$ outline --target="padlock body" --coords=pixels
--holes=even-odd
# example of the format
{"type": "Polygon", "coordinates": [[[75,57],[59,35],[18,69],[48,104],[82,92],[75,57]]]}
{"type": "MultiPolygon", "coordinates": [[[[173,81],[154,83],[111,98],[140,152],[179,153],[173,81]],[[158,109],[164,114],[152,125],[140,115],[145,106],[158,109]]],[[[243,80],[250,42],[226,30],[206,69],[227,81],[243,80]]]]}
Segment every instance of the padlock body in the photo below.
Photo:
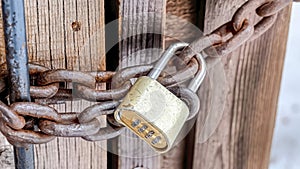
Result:
{"type": "Polygon", "coordinates": [[[120,123],[127,127],[137,135],[145,141],[153,148],[157,151],[162,153],[168,151],[172,146],[176,138],[183,126],[189,114],[189,110],[186,104],[157,81],[149,77],[143,76],[138,79],[134,85],[130,90],[123,100],[114,113],[115,119],[120,123]]]}

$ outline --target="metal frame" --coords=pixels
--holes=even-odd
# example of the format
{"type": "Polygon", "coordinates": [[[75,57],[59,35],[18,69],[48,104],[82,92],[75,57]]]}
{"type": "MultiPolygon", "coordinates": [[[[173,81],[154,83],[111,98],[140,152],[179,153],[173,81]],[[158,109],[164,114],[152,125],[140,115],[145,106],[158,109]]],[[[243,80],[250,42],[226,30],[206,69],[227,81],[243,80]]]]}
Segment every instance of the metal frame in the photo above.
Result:
{"type": "MultiPolygon", "coordinates": [[[[24,6],[24,0],[2,0],[2,6],[4,29],[6,48],[6,60],[9,73],[10,93],[10,102],[30,102],[30,86],[28,66],[28,56],[27,49],[25,17],[24,6]]],[[[14,147],[15,159],[15,169],[34,169],[34,151],[32,145],[28,145],[27,147],[14,147]]]]}

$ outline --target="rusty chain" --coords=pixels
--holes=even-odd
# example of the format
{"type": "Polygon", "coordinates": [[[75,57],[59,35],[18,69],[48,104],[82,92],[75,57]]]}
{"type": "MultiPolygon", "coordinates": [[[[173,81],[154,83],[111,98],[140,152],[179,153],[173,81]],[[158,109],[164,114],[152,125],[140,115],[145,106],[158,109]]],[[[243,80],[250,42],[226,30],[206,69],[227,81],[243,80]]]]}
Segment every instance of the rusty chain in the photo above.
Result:
{"type": "MultiPolygon", "coordinates": [[[[0,129],[7,138],[10,143],[19,146],[23,146],[27,143],[34,144],[39,144],[48,142],[52,140],[56,137],[81,137],[86,140],[93,141],[98,141],[113,138],[117,136],[122,132],[124,128],[116,123],[111,119],[106,127],[101,127],[98,117],[112,114],[114,109],[118,106],[120,99],[125,96],[131,86],[130,79],[146,74],[152,69],[153,65],[146,65],[130,67],[122,70],[116,73],[107,71],[91,72],[85,72],[65,70],[49,70],[42,66],[34,64],[29,64],[29,73],[34,85],[30,86],[30,91],[31,97],[36,101],[31,103],[21,102],[15,103],[8,106],[0,100],[1,122],[0,129]],[[58,112],[50,105],[74,100],[75,99],[82,99],[97,102],[98,103],[87,108],[81,112],[70,112],[64,113],[58,112]],[[124,82],[120,82],[118,86],[111,90],[96,90],[96,83],[107,83],[111,82],[113,77],[124,82]],[[60,83],[69,83],[72,82],[72,89],[61,87],[60,83]],[[32,117],[35,121],[26,121],[26,117],[32,117]]],[[[191,108],[199,106],[197,103],[193,103],[194,98],[193,94],[181,89],[172,89],[184,98],[191,105],[191,108]]],[[[5,92],[7,86],[5,83],[7,76],[7,72],[3,71],[1,75],[0,84],[0,94],[5,92]]],[[[196,112],[191,113],[191,118],[194,117],[196,112]]]]}
{"type": "MultiPolygon", "coordinates": [[[[132,84],[130,80],[146,74],[152,69],[153,65],[142,65],[126,68],[116,72],[103,71],[95,72],[88,72],[65,70],[50,70],[40,65],[30,63],[29,67],[32,84],[30,88],[30,93],[35,102],[28,103],[22,102],[9,104],[6,80],[8,73],[2,64],[0,73],[0,130],[7,138],[10,143],[16,146],[23,146],[27,144],[39,144],[46,143],[52,140],[56,137],[80,137],[89,141],[97,141],[109,139],[120,135],[124,128],[115,122],[111,115],[121,99],[125,96],[132,84]],[[63,113],[56,110],[50,105],[58,104],[81,99],[95,102],[99,102],[87,108],[81,112],[73,112],[63,113]],[[111,84],[112,90],[98,90],[96,85],[102,83],[111,84]],[[106,116],[108,122],[106,127],[102,127],[99,117],[106,116]]],[[[242,5],[236,12],[231,21],[227,22],[211,33],[201,37],[191,43],[189,47],[183,50],[180,55],[186,65],[182,69],[171,75],[162,76],[158,80],[164,85],[172,88],[168,88],[187,102],[190,108],[191,112],[189,119],[195,118],[197,112],[193,111],[196,110],[199,103],[192,102],[196,99],[193,94],[184,88],[180,87],[171,87],[186,81],[193,77],[199,70],[199,64],[194,57],[195,52],[200,52],[205,51],[209,57],[223,56],[229,54],[247,41],[256,39],[269,29],[275,22],[279,11],[288,5],[292,1],[286,0],[276,0],[263,2],[260,0],[249,0],[242,5]]]]}
{"type": "Polygon", "coordinates": [[[185,50],[182,54],[185,59],[185,63],[189,62],[189,60],[193,57],[195,52],[200,52],[204,51],[211,57],[216,57],[223,56],[227,55],[239,47],[246,42],[254,40],[266,32],[273,25],[276,20],[279,11],[280,11],[289,4],[292,0],[274,0],[272,1],[268,0],[264,1],[260,0],[249,0],[242,5],[235,13],[232,18],[232,20],[224,24],[215,30],[211,33],[201,37],[191,43],[189,48],[185,50]]]}

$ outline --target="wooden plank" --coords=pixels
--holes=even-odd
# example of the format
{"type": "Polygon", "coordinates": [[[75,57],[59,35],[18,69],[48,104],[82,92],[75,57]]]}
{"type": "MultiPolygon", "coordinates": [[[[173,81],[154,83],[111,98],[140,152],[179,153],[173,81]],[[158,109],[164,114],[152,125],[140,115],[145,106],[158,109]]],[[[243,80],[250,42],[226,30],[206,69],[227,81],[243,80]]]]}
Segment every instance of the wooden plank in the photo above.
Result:
{"type": "Polygon", "coordinates": [[[166,34],[170,36],[165,37],[166,41],[166,46],[167,46],[171,43],[175,42],[179,40],[181,41],[190,42],[194,40],[198,33],[193,26],[195,26],[196,28],[197,22],[197,15],[198,11],[197,2],[196,0],[167,0],[166,11],[167,12],[166,17],[166,24],[165,28],[166,34]]]}
{"type": "Polygon", "coordinates": [[[11,169],[15,168],[14,167],[14,163],[13,148],[7,141],[4,136],[0,133],[0,166],[1,166],[0,168],[11,169]]]}
{"type": "MultiPolygon", "coordinates": [[[[182,41],[191,42],[195,36],[198,36],[200,31],[194,25],[197,21],[197,10],[195,6],[196,2],[195,0],[167,0],[166,9],[166,24],[162,21],[156,20],[156,25],[166,25],[163,31],[164,35],[162,41],[167,46],[172,43],[179,40],[182,41]]],[[[136,159],[123,157],[119,157],[118,168],[131,168],[138,167],[159,169],[160,168],[170,168],[174,169],[179,168],[185,168],[186,152],[187,144],[185,140],[174,147],[171,151],[160,156],[156,155],[155,157],[149,158],[143,157],[142,153],[137,154],[140,156],[135,155],[136,159]]],[[[148,12],[152,10],[148,10],[141,11],[140,8],[147,9],[147,1],[140,5],[139,6],[140,1],[128,1],[130,2],[121,1],[120,6],[120,18],[127,18],[122,20],[120,24],[121,36],[125,37],[132,34],[142,32],[147,32],[150,25],[150,30],[152,29],[151,14],[148,14],[148,18],[144,18],[143,20],[139,20],[143,12],[148,12]],[[140,25],[147,26],[141,28],[140,25]],[[134,24],[138,22],[138,25],[134,24]]],[[[122,67],[150,62],[154,60],[147,60],[146,58],[151,58],[151,53],[144,55],[138,54],[131,55],[131,53],[148,48],[144,45],[146,41],[151,41],[151,37],[143,36],[134,36],[123,41],[120,47],[121,49],[121,55],[120,59],[122,67]]],[[[127,138],[121,137],[119,146],[122,152],[127,152],[127,154],[118,153],[124,156],[132,156],[134,150],[138,147],[143,150],[145,147],[127,138]],[[125,149],[124,146],[128,146],[125,149]]],[[[155,6],[154,7],[159,11],[161,8],[159,3],[153,2],[155,6]]],[[[134,137],[128,130],[125,134],[130,137],[134,137]]],[[[156,46],[147,46],[150,47],[158,47],[156,46]]]]}
{"type": "MultiPolygon", "coordinates": [[[[200,19],[197,19],[198,11],[197,0],[167,0],[167,4],[166,8],[167,14],[166,13],[165,39],[165,43],[166,47],[175,42],[182,41],[189,43],[193,41],[195,37],[201,36],[201,32],[197,25],[197,21],[200,19]]],[[[188,136],[184,139],[169,152],[162,155],[162,168],[166,168],[179,169],[186,168],[190,166],[192,162],[192,158],[191,153],[192,152],[194,139],[188,136]]]]}
{"type": "MultiPolygon", "coordinates": [[[[161,51],[153,50],[148,50],[147,52],[137,53],[135,52],[153,48],[163,49],[163,41],[162,37],[165,13],[165,0],[121,0],[119,8],[120,22],[120,38],[123,40],[120,44],[120,67],[123,68],[130,66],[141,64],[150,63],[159,58],[159,56],[161,51]],[[153,35],[154,31],[157,35],[153,35]]],[[[155,155],[151,154],[148,158],[146,153],[148,146],[143,144],[128,129],[119,139],[118,163],[117,167],[121,169],[138,168],[138,167],[155,169],[162,168],[161,159],[160,155],[155,155]]]]}
{"type": "MultiPolygon", "coordinates": [[[[70,0],[64,1],[36,0],[26,0],[25,4],[29,58],[31,62],[35,62],[46,66],[53,69],[61,68],[75,70],[83,70],[87,71],[94,70],[105,69],[105,37],[103,28],[104,26],[104,0],[99,1],[97,0],[87,1],[78,0],[74,1],[70,0]]],[[[59,138],[47,144],[35,146],[36,168],[93,168],[106,168],[107,164],[106,151],[106,142],[94,143],[84,141],[79,138],[59,138]]],[[[54,106],[61,112],[70,111],[80,111],[93,103],[83,101],[78,101],[54,106]]],[[[1,55],[0,61],[3,61],[4,55],[1,55]]],[[[4,44],[1,41],[1,52],[4,44]]]]}
{"type": "MultiPolygon", "coordinates": [[[[218,89],[211,89],[208,83],[204,84],[203,88],[200,94],[202,101],[201,113],[198,119],[196,131],[195,150],[193,164],[193,169],[205,169],[209,168],[218,169],[264,169],[268,168],[273,131],[275,123],[276,110],[286,46],[290,13],[290,8],[286,8],[279,14],[278,19],[273,27],[257,40],[247,43],[231,54],[221,60],[220,64],[210,69],[209,76],[214,83],[219,83],[215,77],[220,73],[219,69],[223,67],[226,75],[227,85],[217,85],[223,92],[226,99],[217,101],[211,106],[208,101],[213,97],[213,92],[218,89]],[[219,126],[213,134],[207,141],[203,140],[203,136],[207,130],[212,130],[208,127],[203,129],[203,121],[205,121],[205,113],[215,113],[209,111],[212,106],[216,107],[225,104],[224,111],[219,126]]],[[[246,1],[242,0],[226,1],[218,0],[207,0],[204,29],[207,34],[224,23],[230,20],[232,16],[238,7],[246,1]]],[[[214,122],[207,122],[211,124],[214,122]]]]}

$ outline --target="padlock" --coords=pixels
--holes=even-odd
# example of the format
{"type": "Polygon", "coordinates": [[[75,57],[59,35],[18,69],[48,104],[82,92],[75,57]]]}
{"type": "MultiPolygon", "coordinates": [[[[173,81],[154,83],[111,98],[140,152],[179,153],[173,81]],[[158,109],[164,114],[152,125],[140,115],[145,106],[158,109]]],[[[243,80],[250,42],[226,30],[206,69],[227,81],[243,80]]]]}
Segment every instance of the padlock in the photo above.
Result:
{"type": "MultiPolygon", "coordinates": [[[[184,124],[189,116],[189,109],[186,103],[180,99],[157,81],[156,80],[171,58],[174,56],[176,51],[187,46],[187,43],[175,43],[170,46],[163,54],[162,56],[154,66],[148,76],[143,76],[138,79],[124,98],[123,100],[114,112],[114,116],[116,121],[128,128],[147,143],[155,150],[160,153],[166,152],[172,148],[172,146],[184,124]]],[[[194,84],[203,78],[198,74],[189,86],[194,93],[198,85],[194,84]]],[[[200,64],[206,64],[204,62],[200,64]]]]}
{"type": "Polygon", "coordinates": [[[198,71],[196,74],[190,82],[187,87],[175,87],[167,88],[170,90],[178,96],[180,96],[181,101],[182,100],[188,105],[189,109],[189,116],[179,134],[176,139],[174,144],[176,144],[180,142],[189,132],[192,128],[195,122],[200,109],[200,99],[198,95],[197,96],[197,92],[204,79],[206,75],[206,69],[207,71],[206,63],[202,55],[200,54],[196,54],[195,58],[199,64],[200,66],[198,71]]]}

